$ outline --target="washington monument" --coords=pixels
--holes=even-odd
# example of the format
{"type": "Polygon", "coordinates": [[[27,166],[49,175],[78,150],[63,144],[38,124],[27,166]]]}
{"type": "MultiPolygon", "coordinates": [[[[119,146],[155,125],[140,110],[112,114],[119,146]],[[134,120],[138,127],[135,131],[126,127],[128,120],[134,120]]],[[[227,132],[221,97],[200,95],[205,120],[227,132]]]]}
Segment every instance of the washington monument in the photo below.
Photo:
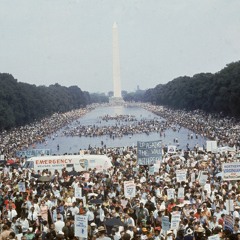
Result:
{"type": "Polygon", "coordinates": [[[114,92],[113,99],[111,99],[115,102],[121,102],[123,101],[121,92],[121,88],[120,69],[120,63],[119,48],[118,29],[116,22],[115,21],[112,28],[113,40],[113,82],[114,92]]]}

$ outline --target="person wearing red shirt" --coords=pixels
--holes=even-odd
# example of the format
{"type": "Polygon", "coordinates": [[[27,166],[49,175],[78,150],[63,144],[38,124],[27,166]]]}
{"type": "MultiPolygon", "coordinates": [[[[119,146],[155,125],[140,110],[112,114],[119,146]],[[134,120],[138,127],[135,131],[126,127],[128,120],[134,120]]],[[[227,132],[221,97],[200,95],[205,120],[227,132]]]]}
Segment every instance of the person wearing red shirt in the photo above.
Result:
{"type": "Polygon", "coordinates": [[[172,212],[172,208],[177,205],[175,204],[173,199],[171,199],[170,202],[167,207],[169,213],[172,212]]]}

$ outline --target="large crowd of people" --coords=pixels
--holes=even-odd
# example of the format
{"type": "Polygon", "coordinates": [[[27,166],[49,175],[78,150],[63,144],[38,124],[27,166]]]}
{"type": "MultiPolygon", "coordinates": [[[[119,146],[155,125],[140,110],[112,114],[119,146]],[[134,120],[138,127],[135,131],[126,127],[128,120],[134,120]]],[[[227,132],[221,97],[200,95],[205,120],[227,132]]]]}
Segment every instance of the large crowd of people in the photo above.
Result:
{"type": "MultiPolygon", "coordinates": [[[[240,239],[240,224],[239,220],[240,208],[240,180],[226,181],[222,178],[222,164],[239,160],[239,154],[238,123],[236,119],[222,117],[203,113],[199,111],[190,112],[172,110],[158,106],[154,106],[147,104],[139,105],[163,117],[169,125],[176,124],[190,129],[198,134],[218,141],[219,145],[232,147],[230,153],[228,150],[220,152],[207,152],[203,149],[183,149],[170,154],[165,148],[161,160],[154,172],[147,166],[138,165],[137,147],[127,147],[109,148],[105,146],[96,148],[92,147],[86,150],[86,154],[105,154],[112,159],[113,166],[106,172],[98,172],[93,169],[73,175],[65,169],[53,173],[47,170],[37,173],[30,169],[23,168],[24,160],[17,169],[10,166],[3,166],[0,175],[0,240],[13,239],[80,239],[75,236],[74,221],[76,215],[85,215],[88,219],[88,239],[128,239],[187,240],[194,239],[198,240],[210,238],[235,240],[240,239]],[[133,197],[127,199],[123,183],[127,181],[134,181],[136,191],[133,197]],[[186,174],[185,179],[178,181],[177,170],[185,170],[186,174]],[[83,198],[76,198],[75,189],[81,187],[83,198]],[[51,176],[51,181],[44,182],[40,181],[40,176],[51,176]],[[24,182],[25,189],[21,191],[19,182],[24,182]],[[200,177],[205,174],[204,182],[200,177]],[[231,199],[232,207],[228,205],[231,199]],[[176,222],[176,216],[180,217],[176,222]]],[[[7,157],[13,157],[16,150],[20,150],[38,141],[44,141],[45,137],[82,116],[93,108],[84,109],[63,114],[57,114],[38,123],[1,133],[1,155],[7,157]]]]}

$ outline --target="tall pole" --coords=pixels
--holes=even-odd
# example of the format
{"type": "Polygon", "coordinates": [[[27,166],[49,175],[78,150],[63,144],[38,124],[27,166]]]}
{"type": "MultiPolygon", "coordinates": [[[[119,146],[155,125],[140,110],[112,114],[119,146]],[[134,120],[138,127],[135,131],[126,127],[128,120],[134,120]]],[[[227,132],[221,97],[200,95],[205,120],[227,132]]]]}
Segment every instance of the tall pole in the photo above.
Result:
{"type": "Polygon", "coordinates": [[[118,30],[118,28],[116,22],[114,22],[112,30],[113,36],[113,80],[114,94],[114,98],[122,98],[121,89],[120,72],[120,62],[119,47],[118,30]]]}

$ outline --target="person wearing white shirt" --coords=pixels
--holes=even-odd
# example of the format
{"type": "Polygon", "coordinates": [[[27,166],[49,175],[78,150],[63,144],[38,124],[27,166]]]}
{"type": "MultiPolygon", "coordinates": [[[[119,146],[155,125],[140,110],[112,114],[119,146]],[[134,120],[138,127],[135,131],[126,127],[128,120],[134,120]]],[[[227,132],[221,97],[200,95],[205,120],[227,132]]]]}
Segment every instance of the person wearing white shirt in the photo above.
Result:
{"type": "Polygon", "coordinates": [[[27,219],[31,222],[32,222],[36,221],[38,217],[38,213],[34,210],[34,207],[31,207],[30,211],[29,211],[27,219]]]}
{"type": "Polygon", "coordinates": [[[74,188],[79,187],[79,183],[78,179],[75,179],[71,186],[74,188]]]}
{"type": "Polygon", "coordinates": [[[94,213],[92,207],[89,207],[88,211],[86,213],[87,219],[88,217],[88,222],[91,223],[94,221],[94,213]]]}
{"type": "Polygon", "coordinates": [[[221,217],[222,212],[220,212],[220,208],[218,207],[216,207],[216,210],[213,215],[214,216],[217,218],[217,222],[221,217]]]}
{"type": "Polygon", "coordinates": [[[76,202],[76,198],[72,196],[71,198],[71,196],[67,198],[67,202],[68,206],[71,206],[73,202],[76,202]]]}
{"type": "Polygon", "coordinates": [[[56,198],[60,198],[60,191],[55,187],[57,186],[54,186],[52,191],[54,195],[56,198]]]}
{"type": "Polygon", "coordinates": [[[29,223],[27,219],[25,217],[23,213],[22,216],[18,219],[17,220],[18,227],[19,225],[22,229],[22,232],[25,233],[26,233],[29,228],[29,223]]]}
{"type": "Polygon", "coordinates": [[[76,202],[73,202],[71,208],[70,206],[70,210],[72,214],[72,216],[78,215],[77,214],[79,213],[79,209],[76,205],[76,202]]]}
{"type": "Polygon", "coordinates": [[[57,232],[62,231],[62,229],[65,225],[64,221],[62,221],[60,216],[58,216],[57,219],[58,220],[54,223],[55,227],[55,231],[57,232]]]}
{"type": "Polygon", "coordinates": [[[237,210],[236,208],[233,212],[233,216],[234,222],[237,217],[239,219],[240,216],[238,211],[237,210]]]}
{"type": "Polygon", "coordinates": [[[47,209],[52,209],[53,205],[53,204],[48,198],[44,198],[46,199],[45,205],[49,208],[47,209]]]}
{"type": "Polygon", "coordinates": [[[116,196],[116,191],[115,193],[112,189],[112,191],[108,193],[108,197],[111,198],[117,197],[116,196]]]}
{"type": "Polygon", "coordinates": [[[32,207],[34,207],[34,211],[38,214],[40,213],[40,209],[39,205],[35,200],[32,207]]]}
{"type": "Polygon", "coordinates": [[[10,204],[9,209],[7,212],[7,216],[10,221],[12,221],[12,218],[17,216],[17,211],[15,209],[14,210],[10,204]]]}

